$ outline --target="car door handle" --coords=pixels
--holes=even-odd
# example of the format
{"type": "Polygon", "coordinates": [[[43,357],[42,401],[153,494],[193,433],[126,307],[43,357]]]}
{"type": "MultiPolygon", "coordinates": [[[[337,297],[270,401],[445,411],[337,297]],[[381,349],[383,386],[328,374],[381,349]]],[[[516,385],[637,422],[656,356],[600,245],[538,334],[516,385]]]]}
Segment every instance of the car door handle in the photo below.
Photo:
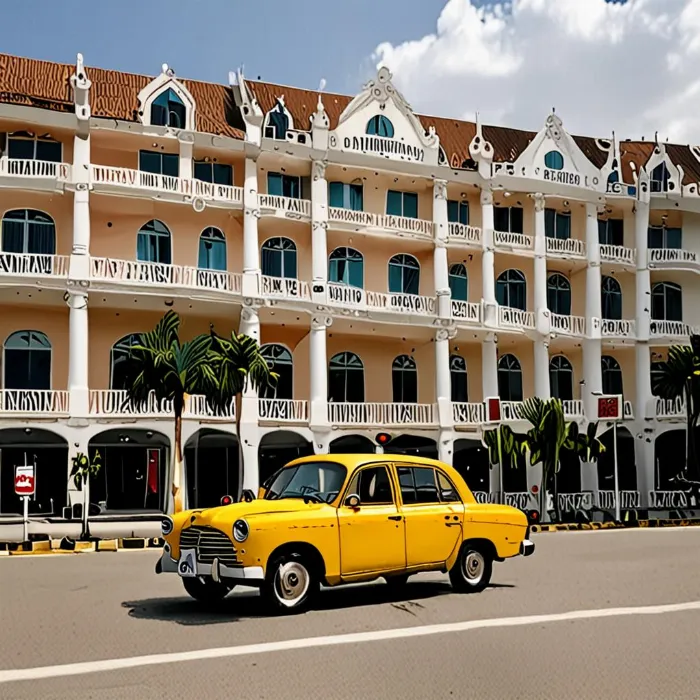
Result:
{"type": "Polygon", "coordinates": [[[461,523],[459,522],[447,522],[444,524],[448,527],[459,526],[461,526],[461,523]]]}
{"type": "Polygon", "coordinates": [[[402,516],[398,515],[394,516],[388,516],[388,518],[389,520],[400,521],[402,520],[402,516]]]}

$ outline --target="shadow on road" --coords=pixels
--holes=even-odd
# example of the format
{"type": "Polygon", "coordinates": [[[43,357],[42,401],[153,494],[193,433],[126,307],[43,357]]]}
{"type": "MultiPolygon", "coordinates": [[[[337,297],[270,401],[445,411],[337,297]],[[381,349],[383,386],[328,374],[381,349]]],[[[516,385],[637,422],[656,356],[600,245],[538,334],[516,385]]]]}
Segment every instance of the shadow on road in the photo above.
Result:
{"type": "MultiPolygon", "coordinates": [[[[271,617],[269,610],[264,604],[257,590],[234,594],[215,605],[205,605],[187,597],[154,598],[123,602],[121,606],[128,610],[129,616],[140,619],[159,620],[185,625],[202,625],[226,623],[255,618],[271,617]]],[[[357,586],[346,586],[322,589],[312,610],[318,611],[389,604],[412,615],[423,606],[417,601],[444,596],[453,592],[449,582],[425,582],[408,582],[403,589],[397,591],[382,583],[357,586]]],[[[513,588],[512,584],[491,584],[490,588],[513,588]]]]}

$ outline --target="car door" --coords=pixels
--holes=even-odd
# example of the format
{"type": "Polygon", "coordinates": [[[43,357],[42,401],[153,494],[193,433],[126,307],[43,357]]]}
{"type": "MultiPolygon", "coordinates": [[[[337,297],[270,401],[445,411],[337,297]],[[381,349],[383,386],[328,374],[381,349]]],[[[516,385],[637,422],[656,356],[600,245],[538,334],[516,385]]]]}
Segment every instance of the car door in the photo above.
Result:
{"type": "Polygon", "coordinates": [[[402,498],[401,511],[405,522],[407,567],[413,567],[433,564],[446,561],[461,542],[464,513],[464,506],[455,487],[444,473],[433,467],[396,463],[396,467],[402,498]]]}
{"type": "Polygon", "coordinates": [[[349,576],[373,572],[381,572],[405,569],[406,563],[404,520],[399,512],[397,495],[389,464],[375,464],[362,467],[352,476],[338,509],[338,524],[339,528],[341,576],[349,576]],[[352,508],[343,504],[350,494],[356,494],[360,500],[359,508],[352,508]]]}

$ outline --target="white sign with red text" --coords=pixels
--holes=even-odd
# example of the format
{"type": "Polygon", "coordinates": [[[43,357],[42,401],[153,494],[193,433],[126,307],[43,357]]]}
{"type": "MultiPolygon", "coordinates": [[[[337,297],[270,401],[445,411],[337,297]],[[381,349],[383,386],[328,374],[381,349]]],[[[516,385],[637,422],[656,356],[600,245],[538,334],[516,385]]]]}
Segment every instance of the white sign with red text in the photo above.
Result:
{"type": "Polygon", "coordinates": [[[15,493],[20,496],[34,496],[36,487],[35,469],[34,465],[22,465],[15,468],[15,479],[14,483],[15,489],[15,493]]]}

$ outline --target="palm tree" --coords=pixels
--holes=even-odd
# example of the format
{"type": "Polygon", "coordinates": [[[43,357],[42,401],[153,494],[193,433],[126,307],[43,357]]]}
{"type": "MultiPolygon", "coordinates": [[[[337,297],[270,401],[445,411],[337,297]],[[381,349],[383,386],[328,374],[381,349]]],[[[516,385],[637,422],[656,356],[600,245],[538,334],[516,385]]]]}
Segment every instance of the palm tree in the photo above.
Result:
{"type": "Polygon", "coordinates": [[[487,447],[489,454],[489,463],[491,467],[498,464],[500,471],[500,488],[502,494],[503,492],[503,468],[506,463],[512,468],[517,465],[516,457],[522,453],[522,446],[523,436],[513,432],[509,425],[502,423],[497,428],[484,432],[483,437],[483,443],[487,447]]]}
{"type": "Polygon", "coordinates": [[[181,512],[183,508],[182,485],[184,481],[184,464],[182,450],[182,417],[188,395],[203,394],[208,397],[215,394],[217,379],[211,360],[211,337],[205,333],[183,343],[179,338],[180,316],[170,309],[151,331],[140,335],[138,344],[132,347],[131,369],[132,375],[127,387],[128,398],[135,405],[146,409],[152,396],[160,403],[171,402],[175,421],[175,440],[172,478],[173,512],[181,512]]]}
{"type": "Polygon", "coordinates": [[[239,469],[243,468],[244,458],[240,436],[240,427],[243,393],[249,388],[253,388],[256,392],[275,385],[279,375],[271,371],[270,365],[262,354],[257,340],[249,336],[232,332],[230,338],[224,338],[216,334],[212,325],[210,333],[211,347],[209,357],[212,371],[216,379],[213,392],[207,397],[216,410],[225,410],[235,401],[235,421],[239,452],[239,469]]]}

